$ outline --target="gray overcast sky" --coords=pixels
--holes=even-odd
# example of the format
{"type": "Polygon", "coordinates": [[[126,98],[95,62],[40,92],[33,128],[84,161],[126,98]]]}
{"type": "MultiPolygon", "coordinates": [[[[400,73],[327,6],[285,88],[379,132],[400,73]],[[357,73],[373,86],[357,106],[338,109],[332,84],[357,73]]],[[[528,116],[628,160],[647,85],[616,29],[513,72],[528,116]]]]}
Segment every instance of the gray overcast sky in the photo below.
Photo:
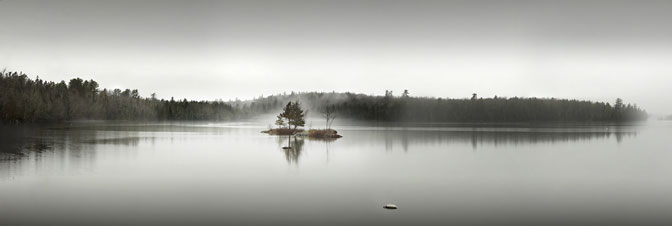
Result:
{"type": "Polygon", "coordinates": [[[0,0],[0,68],[23,71],[47,80],[66,80],[76,76],[99,81],[103,88],[138,88],[145,97],[154,91],[162,98],[216,99],[247,98],[290,91],[349,91],[370,94],[382,94],[387,88],[399,95],[403,89],[409,89],[412,95],[463,98],[475,92],[482,96],[525,96],[573,98],[612,102],[617,97],[638,104],[653,113],[672,114],[672,97],[669,93],[672,79],[672,1],[354,1],[62,1],[0,0]]]}

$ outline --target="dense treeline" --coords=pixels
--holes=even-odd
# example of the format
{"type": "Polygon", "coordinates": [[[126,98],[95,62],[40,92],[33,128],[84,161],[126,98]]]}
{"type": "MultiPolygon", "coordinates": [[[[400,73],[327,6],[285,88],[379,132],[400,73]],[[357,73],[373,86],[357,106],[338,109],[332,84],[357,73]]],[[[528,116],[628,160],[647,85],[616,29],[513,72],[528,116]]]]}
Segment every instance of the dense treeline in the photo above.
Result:
{"type": "Polygon", "coordinates": [[[154,94],[151,98],[142,98],[137,90],[104,89],[100,91],[98,83],[92,80],[73,79],[68,82],[62,81],[58,83],[45,81],[38,78],[33,80],[23,73],[0,71],[0,122],[41,122],[86,119],[119,120],[219,120],[233,119],[236,114],[233,107],[223,102],[189,101],[185,99],[180,101],[156,99],[154,94]]]}
{"type": "Polygon", "coordinates": [[[386,91],[385,95],[379,96],[349,93],[319,92],[292,93],[258,98],[246,101],[209,101],[169,100],[157,99],[154,94],[146,98],[140,96],[138,90],[100,89],[98,83],[92,80],[73,79],[68,82],[62,81],[58,83],[45,81],[38,78],[33,80],[23,73],[0,71],[0,122],[35,122],[89,119],[118,120],[226,120],[249,117],[267,113],[277,113],[290,101],[299,101],[308,111],[309,116],[319,116],[326,108],[330,108],[341,118],[382,121],[451,122],[611,122],[642,120],[647,119],[647,113],[635,105],[625,104],[619,99],[612,105],[608,103],[548,98],[503,98],[499,97],[487,98],[478,98],[475,93],[471,98],[455,99],[420,97],[412,97],[406,90],[401,96],[394,96],[391,91],[386,91]]]}
{"type": "Polygon", "coordinates": [[[645,120],[649,116],[646,112],[635,105],[625,104],[619,99],[612,105],[608,103],[561,99],[549,98],[503,98],[499,97],[487,98],[478,98],[475,93],[471,98],[459,99],[430,98],[426,97],[411,97],[407,90],[400,96],[393,96],[391,91],[386,91],[385,96],[377,96],[348,93],[326,93],[314,92],[285,94],[262,97],[246,102],[232,102],[244,112],[270,113],[278,110],[287,101],[300,100],[315,116],[328,107],[334,108],[339,117],[366,120],[389,121],[442,122],[615,122],[645,120]]]}

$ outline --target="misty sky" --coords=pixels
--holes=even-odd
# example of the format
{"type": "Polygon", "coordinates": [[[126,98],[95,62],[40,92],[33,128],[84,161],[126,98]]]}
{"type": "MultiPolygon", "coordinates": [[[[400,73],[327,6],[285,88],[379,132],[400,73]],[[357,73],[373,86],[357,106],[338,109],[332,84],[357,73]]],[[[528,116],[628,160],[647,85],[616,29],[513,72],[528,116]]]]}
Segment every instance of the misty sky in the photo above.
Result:
{"type": "Polygon", "coordinates": [[[97,81],[105,88],[138,88],[144,97],[155,91],[161,98],[217,99],[247,98],[290,91],[346,91],[382,95],[387,88],[398,94],[407,88],[413,96],[465,98],[476,92],[481,96],[525,96],[573,98],[613,102],[617,97],[640,105],[652,113],[672,114],[672,97],[669,93],[672,82],[672,1],[199,1],[54,1],[0,0],[0,69],[17,70],[48,80],[67,80],[76,76],[97,81]]]}

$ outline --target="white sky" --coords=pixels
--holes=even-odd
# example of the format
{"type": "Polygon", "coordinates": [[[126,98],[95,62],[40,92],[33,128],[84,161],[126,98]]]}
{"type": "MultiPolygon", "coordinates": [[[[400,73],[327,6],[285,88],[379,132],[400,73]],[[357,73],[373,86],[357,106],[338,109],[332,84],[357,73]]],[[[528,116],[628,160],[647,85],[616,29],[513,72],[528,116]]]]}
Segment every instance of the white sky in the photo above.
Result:
{"type": "Polygon", "coordinates": [[[162,98],[217,99],[249,98],[289,91],[346,91],[381,95],[388,89],[398,94],[406,88],[415,96],[464,98],[475,92],[482,96],[526,96],[572,98],[611,102],[618,97],[658,114],[672,114],[672,95],[668,94],[672,79],[672,32],[670,28],[672,2],[668,1],[241,1],[233,2],[211,1],[57,1],[2,0],[0,4],[0,26],[4,32],[0,37],[0,68],[23,71],[47,80],[67,80],[75,76],[98,81],[105,88],[138,88],[144,97],[155,91],[162,98]]]}

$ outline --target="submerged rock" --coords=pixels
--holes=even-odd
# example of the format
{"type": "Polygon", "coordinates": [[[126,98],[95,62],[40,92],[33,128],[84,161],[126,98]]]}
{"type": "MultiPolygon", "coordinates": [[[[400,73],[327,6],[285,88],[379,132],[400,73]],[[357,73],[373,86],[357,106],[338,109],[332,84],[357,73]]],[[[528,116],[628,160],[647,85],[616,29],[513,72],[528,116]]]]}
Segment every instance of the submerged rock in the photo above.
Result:
{"type": "Polygon", "coordinates": [[[383,207],[386,209],[398,209],[398,207],[396,205],[392,204],[388,204],[383,207]]]}

